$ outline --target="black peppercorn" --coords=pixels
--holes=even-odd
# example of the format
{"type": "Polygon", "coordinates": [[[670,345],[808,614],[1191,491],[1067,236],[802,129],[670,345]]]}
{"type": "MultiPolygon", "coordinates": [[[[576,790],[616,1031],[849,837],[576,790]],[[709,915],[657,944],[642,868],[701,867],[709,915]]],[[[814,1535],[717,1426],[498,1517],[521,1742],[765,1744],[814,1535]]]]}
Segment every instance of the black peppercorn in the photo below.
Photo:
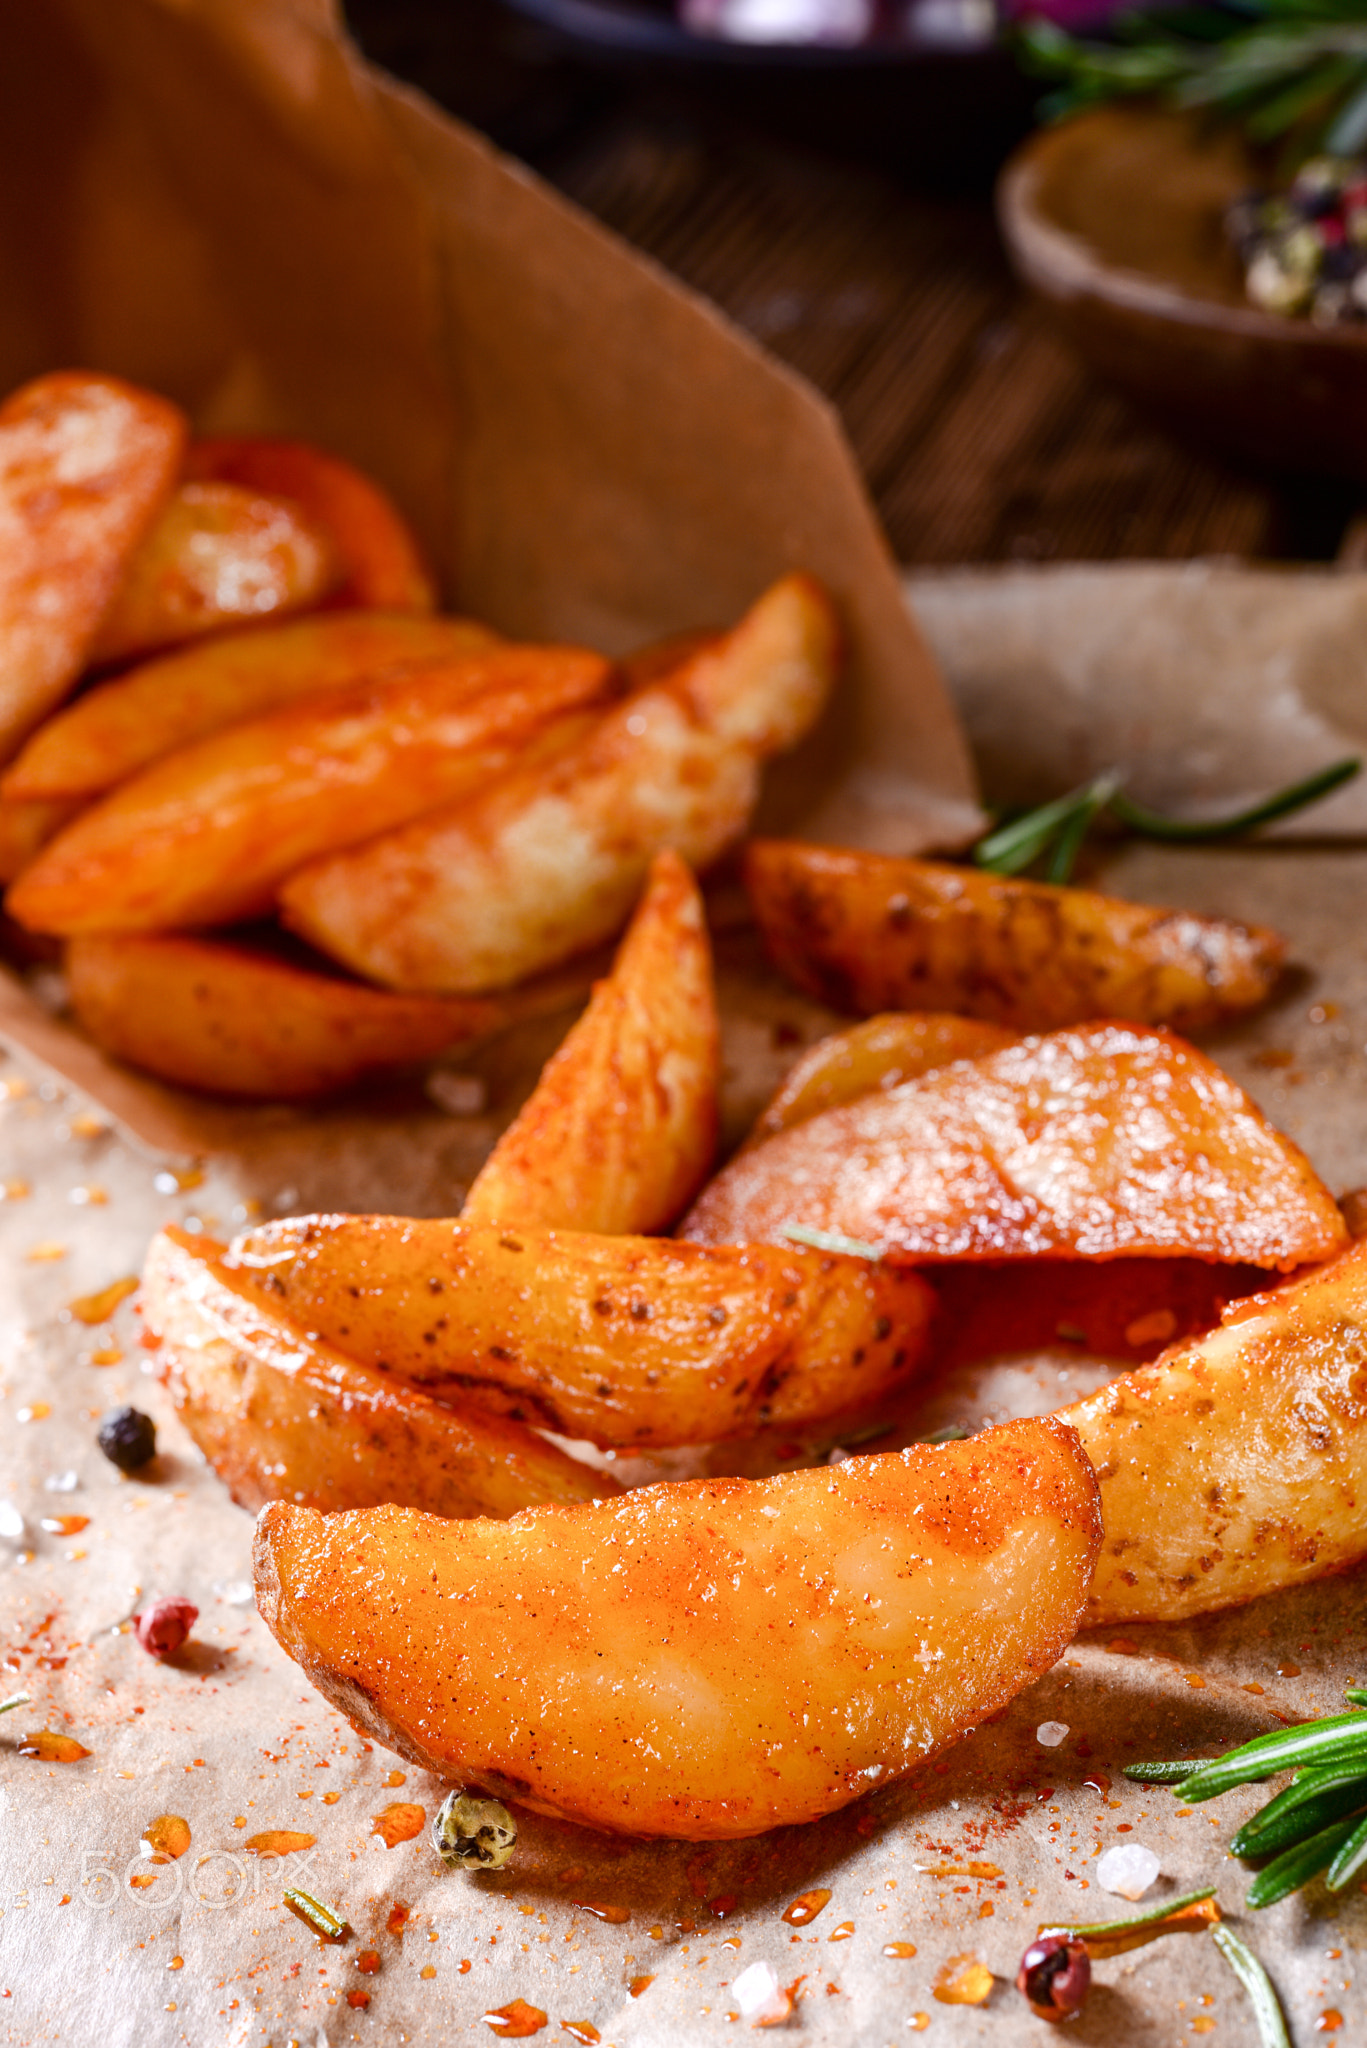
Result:
{"type": "Polygon", "coordinates": [[[154,1422],[148,1415],[131,1406],[121,1406],[107,1412],[100,1422],[97,1437],[99,1447],[106,1457],[122,1471],[131,1473],[145,1466],[156,1453],[156,1431],[154,1422]]]}
{"type": "Polygon", "coordinates": [[[1091,1978],[1090,1960],[1085,1944],[1079,1939],[1061,1935],[1045,1935],[1031,1945],[1023,1955],[1016,1983],[1036,2016],[1054,2022],[1061,2022],[1077,2017],[1087,2000],[1091,1978]]]}

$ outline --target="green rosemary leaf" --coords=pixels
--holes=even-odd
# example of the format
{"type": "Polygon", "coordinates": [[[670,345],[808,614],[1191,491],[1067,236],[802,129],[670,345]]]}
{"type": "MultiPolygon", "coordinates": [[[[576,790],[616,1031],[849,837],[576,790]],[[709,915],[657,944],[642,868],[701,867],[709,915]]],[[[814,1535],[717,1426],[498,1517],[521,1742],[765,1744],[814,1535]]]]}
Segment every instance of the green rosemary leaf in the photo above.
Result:
{"type": "Polygon", "coordinates": [[[1307,1770],[1239,1828],[1230,1842],[1230,1853],[1243,1859],[1273,1855],[1318,1831],[1330,1822],[1367,1807],[1367,1767],[1349,1766],[1339,1769],[1307,1770]]]}
{"type": "Polygon", "coordinates": [[[1324,148],[1333,154],[1348,156],[1357,155],[1367,144],[1367,64],[1359,68],[1362,82],[1340,111],[1324,136],[1324,148]]]}
{"type": "Polygon", "coordinates": [[[1112,799],[1118,787],[1118,777],[1104,775],[1093,783],[1088,794],[1065,824],[1056,841],[1045,871],[1046,880],[1052,884],[1065,885],[1070,881],[1076,860],[1094,820],[1112,799]]]}
{"type": "Polygon", "coordinates": [[[1345,1691],[1345,1699],[1352,1705],[1360,1707],[1367,1707],[1367,1687],[1347,1687],[1345,1691]]]}
{"type": "Polygon", "coordinates": [[[25,1691],[19,1691],[0,1701],[0,1715],[24,1705],[31,1704],[31,1695],[25,1691]]]}
{"type": "Polygon", "coordinates": [[[1224,1922],[1211,1927],[1210,1936],[1241,1983],[1253,2007],[1261,2048],[1293,2048],[1278,1996],[1266,1971],[1248,1946],[1224,1922]]]}
{"type": "Polygon", "coordinates": [[[916,1440],[920,1444],[927,1446],[934,1446],[970,1440],[974,1433],[963,1424],[951,1424],[916,1440]]]}
{"type": "Polygon", "coordinates": [[[1084,813],[1088,823],[1100,807],[1096,793],[1104,787],[1103,801],[1110,800],[1115,786],[1113,776],[1102,776],[1062,797],[1029,811],[985,836],[972,850],[976,865],[1003,875],[1015,874],[1027,867],[1047,849],[1059,832],[1065,829],[1079,813],[1084,813]]]}
{"type": "Polygon", "coordinates": [[[1080,1939],[1100,1941],[1120,1936],[1171,1917],[1214,1896],[1217,1886],[1211,1886],[1162,1902],[1146,1912],[1119,1920],[1093,1924],[1049,1923],[1040,1925],[1039,1937],[1051,1934],[1070,1934],[1080,1939]]]}
{"type": "Polygon", "coordinates": [[[838,1233],[828,1232],[798,1224],[787,1223],[782,1226],[782,1235],[791,1241],[817,1250],[853,1256],[877,1263],[883,1256],[880,1248],[838,1233]]]}
{"type": "Polygon", "coordinates": [[[1360,1875],[1367,1862],[1367,1816],[1359,1818],[1356,1826],[1348,1838],[1337,1850],[1326,1872],[1326,1883],[1329,1889],[1335,1891],[1341,1890],[1360,1875]]]}
{"type": "Polygon", "coordinates": [[[1334,1822],[1317,1833],[1287,1849],[1263,1869],[1253,1881],[1246,1895],[1246,1905],[1256,1911],[1273,1905],[1300,1888],[1319,1872],[1331,1864],[1337,1852],[1355,1832],[1357,1825],[1355,1817],[1334,1822]]]}
{"type": "Polygon", "coordinates": [[[1211,842],[1240,835],[1319,801],[1355,777],[1362,768],[1360,758],[1339,761],[1235,815],[1221,820],[1187,821],[1172,819],[1138,804],[1118,790],[1109,801],[1114,816],[1140,834],[1153,839],[1187,843],[1211,842]]]}
{"type": "Polygon", "coordinates": [[[1264,1779],[1284,1771],[1304,1767],[1326,1768],[1354,1764],[1367,1773],[1367,1717],[1359,1712],[1326,1718],[1258,1736],[1220,1758],[1201,1765],[1180,1784],[1180,1796],[1189,1803],[1201,1803],[1239,1785],[1264,1779]]]}
{"type": "Polygon", "coordinates": [[[1189,1759],[1183,1760],[1122,1765],[1122,1775],[1132,1780],[1155,1783],[1179,1783],[1189,1778],[1197,1767],[1189,1759]]]}

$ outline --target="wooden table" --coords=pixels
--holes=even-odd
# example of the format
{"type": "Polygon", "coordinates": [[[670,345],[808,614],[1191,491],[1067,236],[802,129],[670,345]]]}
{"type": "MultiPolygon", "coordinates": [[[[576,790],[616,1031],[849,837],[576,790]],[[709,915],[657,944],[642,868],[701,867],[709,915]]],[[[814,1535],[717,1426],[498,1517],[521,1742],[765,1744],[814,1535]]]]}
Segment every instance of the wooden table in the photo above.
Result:
{"type": "Polygon", "coordinates": [[[1081,366],[1008,272],[986,194],[940,197],[856,160],[801,147],[718,107],[715,96],[567,62],[554,44],[489,0],[349,0],[351,24],[371,56],[523,156],[570,196],[718,304],[837,403],[898,555],[912,563],[1230,554],[1332,559],[1357,502],[1348,486],[1245,475],[1174,440],[1081,366]]]}

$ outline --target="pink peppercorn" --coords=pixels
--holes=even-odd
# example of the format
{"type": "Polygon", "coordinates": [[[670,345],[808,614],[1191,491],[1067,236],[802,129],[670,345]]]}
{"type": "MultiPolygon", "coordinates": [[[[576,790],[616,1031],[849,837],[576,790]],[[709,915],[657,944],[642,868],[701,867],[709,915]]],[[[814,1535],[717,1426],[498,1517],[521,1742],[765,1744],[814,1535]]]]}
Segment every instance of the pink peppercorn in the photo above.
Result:
{"type": "Polygon", "coordinates": [[[196,1606],[184,1598],[166,1597],[158,1600],[136,1617],[136,1633],[140,1645],[154,1656],[165,1657],[179,1649],[190,1634],[199,1612],[196,1606]]]}

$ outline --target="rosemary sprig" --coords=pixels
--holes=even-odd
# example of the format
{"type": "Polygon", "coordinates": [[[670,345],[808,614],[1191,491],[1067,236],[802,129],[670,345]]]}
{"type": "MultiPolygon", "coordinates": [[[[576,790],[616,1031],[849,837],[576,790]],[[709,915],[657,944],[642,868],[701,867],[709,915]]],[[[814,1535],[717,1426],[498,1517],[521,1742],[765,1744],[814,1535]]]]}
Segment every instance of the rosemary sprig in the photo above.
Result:
{"type": "Polygon", "coordinates": [[[1324,799],[1359,774],[1362,762],[1355,758],[1338,761],[1234,814],[1220,819],[1192,821],[1172,818],[1152,810],[1125,795],[1118,774],[1103,774],[1068,794],[1011,819],[993,829],[974,846],[972,856],[978,866],[1003,876],[1020,873],[1048,855],[1044,879],[1066,885],[1090,829],[1104,815],[1141,837],[1172,843],[1209,844],[1239,837],[1324,799]]]}
{"type": "Polygon", "coordinates": [[[1246,1895],[1246,1903],[1250,1909],[1261,1909],[1280,1902],[1330,1866],[1336,1855],[1356,1829],[1357,1817],[1337,1821],[1287,1848],[1262,1870],[1253,1880],[1246,1895]]]}
{"type": "Polygon", "coordinates": [[[1212,1885],[1157,1905],[1144,1913],[1109,1922],[1085,1924],[1043,1922],[1038,1929],[1038,1939],[1050,1935],[1071,1935],[1086,1942],[1106,1943],[1171,1918],[1214,1897],[1217,1888],[1212,1885]]]}
{"type": "Polygon", "coordinates": [[[1253,2006],[1261,2048],[1293,2048],[1277,1993],[1266,1971],[1247,1945],[1224,1922],[1210,1928],[1211,1938],[1241,1983],[1253,2006]]]}
{"type": "Polygon", "coordinates": [[[1293,1783],[1275,1797],[1237,1831],[1229,1843],[1232,1855],[1253,1858],[1273,1855],[1320,1827],[1367,1806],[1367,1788],[1363,1782],[1363,1766],[1351,1764],[1337,1769],[1304,1770],[1293,1783]]]}

